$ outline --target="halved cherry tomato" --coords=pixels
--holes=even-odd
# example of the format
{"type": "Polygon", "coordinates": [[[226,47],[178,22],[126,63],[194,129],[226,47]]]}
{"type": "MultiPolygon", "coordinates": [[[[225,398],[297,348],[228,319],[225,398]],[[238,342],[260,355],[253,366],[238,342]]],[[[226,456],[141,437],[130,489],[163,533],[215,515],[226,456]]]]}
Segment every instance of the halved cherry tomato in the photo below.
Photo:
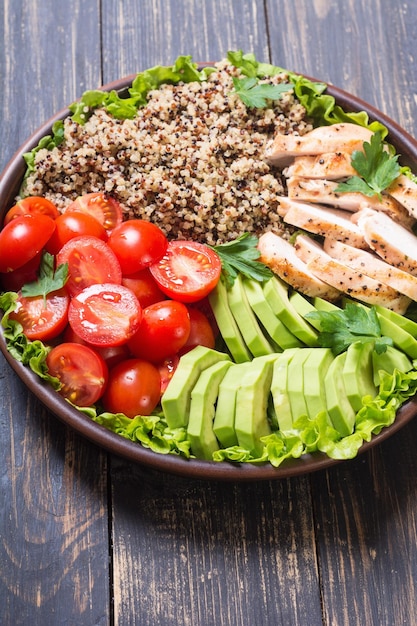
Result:
{"type": "Polygon", "coordinates": [[[108,385],[102,399],[102,403],[105,410],[114,413],[120,412],[124,414],[129,418],[133,418],[138,415],[150,415],[157,405],[160,399],[160,376],[157,368],[150,363],[141,359],[132,358],[120,363],[110,370],[108,385]]]}
{"type": "Polygon", "coordinates": [[[216,252],[206,245],[198,242],[177,240],[169,242],[167,250],[161,260],[150,267],[151,272],[160,288],[167,296],[186,303],[194,302],[203,298],[216,286],[221,274],[221,261],[216,252]]]}
{"type": "MultiPolygon", "coordinates": [[[[109,369],[113,367],[118,363],[127,359],[132,356],[126,344],[118,346],[109,346],[103,347],[90,345],[105,361],[109,369]]],[[[76,334],[70,325],[68,324],[63,334],[62,339],[63,342],[79,343],[85,345],[89,344],[76,334]]]]}
{"type": "Polygon", "coordinates": [[[133,274],[149,266],[158,261],[162,258],[166,251],[168,243],[166,236],[159,227],[152,223],[145,220],[137,219],[133,219],[124,222],[115,228],[114,228],[109,237],[108,243],[116,255],[120,263],[124,275],[133,274]]]}
{"type": "Polygon", "coordinates": [[[156,365],[159,371],[161,380],[161,396],[165,391],[178,365],[180,359],[179,355],[175,355],[164,360],[160,363],[156,365]]]}
{"type": "Polygon", "coordinates": [[[214,349],[215,344],[215,338],[212,327],[207,317],[199,310],[197,308],[189,307],[188,310],[190,318],[190,334],[185,344],[181,350],[181,355],[199,345],[214,349]]]}
{"type": "Polygon", "coordinates": [[[47,294],[45,300],[43,296],[25,297],[19,292],[16,309],[10,314],[10,318],[16,320],[21,323],[25,335],[31,340],[38,339],[43,341],[47,341],[56,337],[63,331],[68,322],[68,318],[69,296],[65,288],[47,294]]]}
{"type": "Polygon", "coordinates": [[[160,290],[155,280],[151,274],[148,268],[147,268],[134,274],[122,277],[122,284],[131,289],[135,294],[143,308],[160,301],[164,300],[166,297],[164,293],[160,290]]]}
{"type": "Polygon", "coordinates": [[[122,276],[120,265],[116,257],[110,247],[104,242],[96,237],[86,236],[81,236],[72,239],[65,244],[59,252],[56,258],[57,265],[68,263],[68,279],[66,285],[71,297],[82,291],[86,287],[97,284],[110,283],[121,284],[122,276]]]}
{"type": "Polygon", "coordinates": [[[180,302],[172,300],[166,300],[146,307],[143,311],[142,321],[138,330],[128,343],[129,348],[134,356],[147,360],[153,363],[158,363],[174,355],[186,344],[190,331],[190,317],[186,306],[180,302]]]}
{"type": "Polygon", "coordinates": [[[38,271],[40,264],[42,253],[40,252],[21,267],[13,271],[0,274],[0,287],[6,291],[18,291],[26,284],[37,280],[38,276],[38,271]]]}
{"type": "Polygon", "coordinates": [[[102,192],[95,192],[80,196],[68,205],[65,211],[81,211],[93,216],[101,223],[108,232],[112,231],[117,225],[122,223],[123,219],[123,209],[121,204],[114,198],[102,192]]]}
{"type": "Polygon", "coordinates": [[[11,220],[0,232],[0,272],[6,272],[13,271],[21,267],[31,260],[42,250],[54,231],[55,229],[55,221],[46,215],[32,215],[28,214],[11,220]]]}
{"type": "Polygon", "coordinates": [[[141,325],[142,310],[138,300],[131,290],[121,285],[106,283],[104,284],[96,284],[89,286],[72,298],[68,313],[68,321],[75,333],[83,340],[95,346],[116,346],[126,343],[137,331],[141,325]]]}
{"type": "Polygon", "coordinates": [[[10,208],[6,214],[4,220],[4,225],[5,225],[14,219],[23,215],[31,214],[32,215],[45,215],[55,220],[60,214],[56,206],[49,200],[40,196],[30,196],[17,202],[17,204],[10,208]]]}
{"type": "Polygon", "coordinates": [[[46,363],[50,374],[58,378],[62,386],[59,393],[77,406],[87,407],[96,403],[103,394],[107,384],[108,376],[108,369],[102,357],[89,347],[78,343],[62,343],[53,348],[47,356],[46,363]]]}
{"type": "Polygon", "coordinates": [[[66,242],[78,236],[93,236],[107,242],[107,232],[102,224],[94,216],[78,211],[68,211],[58,216],[55,221],[56,226],[55,230],[46,245],[46,250],[51,254],[56,255],[66,242]]]}

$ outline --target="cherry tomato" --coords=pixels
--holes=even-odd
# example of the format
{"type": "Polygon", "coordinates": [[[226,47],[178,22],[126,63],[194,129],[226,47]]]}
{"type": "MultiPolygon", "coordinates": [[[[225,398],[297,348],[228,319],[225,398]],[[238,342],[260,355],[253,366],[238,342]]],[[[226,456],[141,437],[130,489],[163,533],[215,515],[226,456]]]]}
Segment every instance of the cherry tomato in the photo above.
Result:
{"type": "Polygon", "coordinates": [[[145,359],[154,363],[158,363],[174,355],[186,344],[190,331],[190,318],[186,305],[172,300],[166,300],[146,307],[143,311],[142,321],[138,330],[128,343],[129,348],[134,356],[145,359]]]}
{"type": "MultiPolygon", "coordinates": [[[[93,346],[90,345],[105,361],[109,369],[113,367],[118,363],[125,360],[131,356],[130,352],[126,344],[118,346],[111,346],[107,347],[93,346]]],[[[79,343],[85,345],[89,344],[76,334],[70,325],[68,324],[63,334],[62,339],[63,342],[79,343]]]]}
{"type": "Polygon", "coordinates": [[[82,339],[90,344],[97,346],[116,346],[127,342],[136,332],[141,325],[142,311],[139,302],[131,290],[121,285],[106,283],[102,284],[95,284],[87,287],[72,298],[68,313],[68,321],[75,333],[82,339]]]}
{"type": "Polygon", "coordinates": [[[160,261],[151,266],[150,270],[160,288],[167,296],[187,303],[194,302],[203,298],[216,286],[221,274],[221,262],[217,253],[206,245],[197,242],[177,240],[169,242],[167,251],[160,261]]]}
{"type": "Polygon", "coordinates": [[[122,284],[131,289],[135,294],[143,308],[160,301],[164,300],[166,296],[159,288],[148,268],[147,268],[134,274],[122,277],[122,284]]]}
{"type": "Polygon", "coordinates": [[[117,225],[122,223],[123,219],[123,209],[121,204],[114,198],[102,192],[96,192],[80,196],[68,205],[65,211],[81,211],[95,217],[104,227],[109,232],[114,229],[117,225]]]}
{"type": "Polygon", "coordinates": [[[178,365],[179,361],[179,355],[175,355],[166,359],[157,365],[160,374],[161,384],[161,396],[165,391],[178,365]]]}
{"type": "Polygon", "coordinates": [[[6,272],[13,271],[23,266],[36,256],[42,250],[54,231],[56,222],[46,215],[32,215],[28,214],[11,220],[0,232],[0,272],[6,272]]]}
{"type": "Polygon", "coordinates": [[[78,343],[62,343],[52,348],[45,360],[50,374],[58,378],[62,386],[59,393],[77,406],[87,407],[96,403],[102,395],[106,387],[108,376],[108,369],[102,357],[89,347],[78,343]]]}
{"type": "Polygon", "coordinates": [[[121,284],[122,275],[119,263],[111,248],[104,242],[96,237],[86,236],[81,236],[72,239],[65,244],[59,252],[56,258],[57,266],[68,262],[68,278],[66,286],[71,296],[74,296],[82,291],[86,287],[96,284],[110,283],[121,284]]]}
{"type": "Polygon", "coordinates": [[[133,219],[122,223],[113,230],[109,237],[108,243],[116,255],[120,263],[124,275],[133,274],[149,266],[158,261],[162,258],[166,251],[168,243],[165,235],[159,227],[145,220],[133,219]]]}
{"type": "Polygon", "coordinates": [[[87,235],[96,237],[104,241],[107,241],[107,233],[103,225],[93,216],[79,211],[68,211],[58,216],[55,221],[56,226],[55,230],[46,245],[46,250],[51,254],[56,255],[66,242],[75,237],[87,235]]]}
{"type": "Polygon", "coordinates": [[[21,267],[13,271],[0,274],[0,285],[3,290],[8,291],[18,291],[26,284],[37,280],[38,276],[38,271],[40,264],[42,253],[40,252],[21,267]]]}
{"type": "Polygon", "coordinates": [[[190,318],[190,334],[185,344],[181,350],[181,355],[197,346],[200,345],[210,348],[214,348],[215,344],[215,338],[212,327],[207,317],[199,310],[197,308],[189,307],[188,310],[190,318]]]}
{"type": "Polygon", "coordinates": [[[47,216],[54,220],[60,215],[60,214],[56,206],[46,198],[38,196],[30,196],[17,202],[17,204],[10,208],[6,214],[4,220],[4,225],[16,218],[26,214],[37,215],[41,214],[47,216]]]}
{"type": "Polygon", "coordinates": [[[69,296],[65,288],[49,293],[44,300],[43,296],[26,297],[19,293],[16,310],[10,314],[10,318],[16,320],[21,323],[25,335],[31,340],[38,339],[43,341],[47,341],[59,335],[64,329],[68,321],[69,296]]]}
{"type": "Polygon", "coordinates": [[[150,363],[141,359],[133,358],[120,363],[110,370],[108,385],[102,399],[102,403],[105,410],[114,413],[124,413],[128,418],[133,418],[138,415],[150,415],[160,401],[160,376],[157,368],[150,363]]]}

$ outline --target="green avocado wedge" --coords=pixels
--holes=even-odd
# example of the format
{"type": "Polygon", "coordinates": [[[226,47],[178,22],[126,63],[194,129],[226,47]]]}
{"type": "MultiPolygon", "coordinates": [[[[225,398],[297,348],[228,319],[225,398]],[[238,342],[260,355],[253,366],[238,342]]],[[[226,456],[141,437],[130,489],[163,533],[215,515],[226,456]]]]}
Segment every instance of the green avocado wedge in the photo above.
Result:
{"type": "Polygon", "coordinates": [[[230,309],[227,293],[227,289],[222,280],[219,280],[219,282],[209,295],[209,302],[221,335],[230,353],[232,358],[236,363],[240,363],[250,361],[252,357],[246,345],[238,326],[230,309]]]}
{"type": "Polygon", "coordinates": [[[356,413],[362,408],[362,398],[369,395],[374,398],[377,394],[377,389],[374,383],[372,359],[372,354],[374,350],[374,346],[373,342],[363,343],[358,342],[350,344],[346,352],[346,359],[342,373],[347,395],[350,403],[356,413]]]}
{"type": "Polygon", "coordinates": [[[252,363],[248,362],[249,363],[233,364],[227,371],[219,386],[218,395],[213,426],[214,433],[222,446],[226,448],[239,444],[235,432],[235,422],[236,402],[237,392],[242,383],[243,377],[245,373],[250,367],[252,363]]]}
{"type": "Polygon", "coordinates": [[[213,456],[213,452],[219,449],[219,444],[213,429],[213,421],[215,414],[215,405],[218,396],[219,386],[228,370],[233,364],[229,361],[220,361],[210,366],[201,373],[191,393],[190,411],[187,432],[191,447],[192,452],[196,457],[211,460],[213,456]]]}
{"type": "Polygon", "coordinates": [[[334,359],[334,357],[330,348],[314,348],[303,364],[303,390],[309,418],[315,418],[321,412],[327,412],[327,405],[324,380],[329,367],[334,359]]]}
{"type": "Polygon", "coordinates": [[[284,351],[279,355],[274,363],[273,370],[273,374],[271,384],[271,391],[274,409],[279,429],[283,431],[292,429],[293,419],[291,409],[291,405],[287,387],[288,367],[290,362],[293,357],[301,348],[291,348],[284,351]]]}
{"type": "Polygon", "coordinates": [[[256,457],[262,455],[263,449],[261,438],[271,433],[271,429],[267,417],[267,408],[270,394],[273,366],[278,354],[262,356],[254,359],[245,373],[236,395],[235,424],[235,431],[239,446],[243,447],[256,457]]]}
{"type": "Polygon", "coordinates": [[[343,436],[348,436],[353,432],[356,414],[349,400],[346,390],[343,374],[347,353],[343,352],[334,358],[327,371],[324,381],[324,385],[326,397],[326,404],[327,410],[334,428],[343,436]]]}
{"type": "Polygon", "coordinates": [[[198,346],[181,357],[178,365],[161,399],[161,403],[167,424],[171,428],[186,427],[188,423],[191,400],[191,393],[202,372],[212,365],[219,362],[230,361],[229,357],[224,353],[202,346],[198,346]]]}

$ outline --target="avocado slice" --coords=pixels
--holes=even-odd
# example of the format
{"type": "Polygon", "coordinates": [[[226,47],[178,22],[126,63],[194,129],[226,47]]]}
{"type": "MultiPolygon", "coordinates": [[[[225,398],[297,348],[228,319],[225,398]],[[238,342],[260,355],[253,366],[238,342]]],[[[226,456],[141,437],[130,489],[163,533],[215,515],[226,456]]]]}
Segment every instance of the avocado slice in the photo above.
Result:
{"type": "Polygon", "coordinates": [[[222,337],[230,353],[232,358],[236,363],[240,363],[250,361],[252,357],[247,347],[235,320],[229,306],[226,285],[220,280],[208,296],[210,304],[222,337]]]}
{"type": "Polygon", "coordinates": [[[212,460],[213,452],[219,449],[219,445],[213,430],[213,421],[215,413],[215,405],[218,395],[219,386],[221,381],[232,364],[227,361],[221,361],[212,365],[201,373],[194,387],[191,392],[191,398],[189,418],[187,432],[190,443],[192,453],[198,458],[212,460]]]}
{"type": "Polygon", "coordinates": [[[405,353],[392,346],[387,346],[386,352],[379,354],[375,351],[373,351],[372,356],[373,374],[374,384],[378,387],[380,383],[380,376],[379,372],[383,370],[392,375],[395,369],[405,373],[412,369],[413,366],[410,360],[405,353]]]}
{"type": "Polygon", "coordinates": [[[362,407],[362,398],[366,395],[370,395],[374,398],[377,394],[377,389],[374,383],[373,377],[372,356],[374,349],[374,342],[363,343],[356,342],[349,345],[346,354],[346,359],[343,370],[343,378],[348,398],[355,412],[358,412],[362,407]]]}
{"type": "Polygon", "coordinates": [[[349,400],[346,390],[343,374],[347,353],[343,352],[334,358],[328,369],[324,379],[324,385],[327,410],[334,428],[343,436],[347,436],[353,432],[355,422],[356,414],[349,400]]]}
{"type": "Polygon", "coordinates": [[[324,380],[330,365],[334,359],[333,353],[330,348],[314,348],[303,364],[303,388],[305,401],[307,408],[309,418],[315,418],[319,413],[327,410],[324,380]]]}
{"type": "Polygon", "coordinates": [[[317,345],[317,341],[318,333],[312,326],[305,321],[290,302],[288,294],[288,288],[286,284],[277,277],[274,276],[263,284],[263,290],[265,297],[269,303],[274,313],[285,325],[301,342],[307,346],[313,346],[317,345]]]}
{"type": "Polygon", "coordinates": [[[226,448],[238,444],[234,426],[235,418],[236,401],[237,391],[241,384],[245,371],[250,367],[250,363],[243,363],[239,364],[233,364],[226,373],[219,386],[217,402],[213,426],[214,433],[222,446],[226,448]]]}
{"type": "Polygon", "coordinates": [[[202,346],[198,346],[182,356],[176,369],[161,399],[162,409],[167,423],[170,428],[186,427],[188,423],[191,399],[191,392],[203,370],[220,361],[226,361],[231,362],[229,356],[224,353],[202,346]]]}
{"type": "Polygon", "coordinates": [[[315,297],[313,300],[313,304],[316,310],[323,311],[332,311],[340,309],[340,307],[339,307],[333,303],[330,302],[319,297],[315,297]]]}
{"type": "MultiPolygon", "coordinates": [[[[316,312],[317,310],[313,304],[305,297],[300,293],[294,290],[289,297],[290,302],[294,307],[297,312],[305,319],[307,314],[312,312],[316,312]]],[[[318,320],[314,320],[307,319],[306,321],[317,330],[320,331],[322,326],[318,320]]]]}
{"type": "Polygon", "coordinates": [[[227,295],[230,308],[231,311],[243,338],[247,346],[254,357],[262,356],[268,354],[272,354],[274,350],[263,333],[253,312],[249,304],[243,284],[242,276],[238,274],[232,286],[227,289],[227,295]]]}
{"type": "Polygon", "coordinates": [[[293,422],[303,415],[309,415],[306,398],[304,392],[304,386],[303,367],[305,362],[315,348],[306,347],[298,350],[290,361],[288,366],[287,375],[287,392],[289,397],[293,422]]]}
{"type": "Polygon", "coordinates": [[[257,281],[248,278],[244,278],[243,283],[247,298],[252,309],[266,331],[273,341],[283,350],[294,347],[298,347],[302,345],[300,341],[295,336],[281,321],[274,313],[271,307],[265,297],[261,284],[257,281]]]}
{"type": "Polygon", "coordinates": [[[289,396],[287,389],[287,380],[288,366],[290,361],[300,348],[292,348],[283,351],[277,358],[274,364],[271,385],[271,391],[274,407],[279,429],[283,431],[291,429],[293,421],[289,396]]]}
{"type": "Polygon", "coordinates": [[[238,444],[256,456],[261,456],[263,449],[263,443],[259,440],[264,436],[269,435],[271,431],[267,416],[267,409],[271,386],[273,366],[278,354],[256,357],[251,363],[244,375],[236,396],[235,429],[238,444]]]}
{"type": "Polygon", "coordinates": [[[378,304],[375,308],[378,314],[385,317],[410,334],[414,337],[417,337],[417,323],[414,321],[394,311],[385,308],[379,305],[378,304]]]}
{"type": "Polygon", "coordinates": [[[377,314],[381,329],[382,334],[392,338],[394,345],[412,359],[417,359],[417,339],[410,333],[391,319],[377,310],[377,314]]]}

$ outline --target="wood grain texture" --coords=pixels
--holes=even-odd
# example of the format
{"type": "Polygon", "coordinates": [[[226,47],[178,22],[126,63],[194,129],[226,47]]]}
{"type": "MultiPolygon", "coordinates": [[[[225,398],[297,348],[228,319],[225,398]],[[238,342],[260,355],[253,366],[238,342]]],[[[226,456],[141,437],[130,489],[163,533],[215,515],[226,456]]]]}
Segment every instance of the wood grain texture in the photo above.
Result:
{"type": "MultiPolygon", "coordinates": [[[[25,389],[2,358],[0,362],[0,623],[7,625],[59,625],[246,626],[253,623],[259,626],[350,626],[354,624],[385,626],[414,626],[417,613],[417,424],[411,423],[391,439],[353,461],[307,477],[256,484],[205,483],[166,475],[113,458],[74,434],[48,414],[25,389]]],[[[0,169],[26,137],[50,116],[89,89],[157,64],[170,64],[178,54],[192,54],[196,60],[218,60],[231,48],[254,52],[258,58],[326,80],[367,100],[417,136],[416,106],[417,76],[416,64],[417,3],[392,0],[219,0],[215,2],[160,0],[40,0],[3,0],[0,25],[0,76],[0,169]]]]}
{"type": "MultiPolygon", "coordinates": [[[[110,615],[109,554],[107,504],[107,456],[68,430],[44,410],[24,388],[2,358],[0,368],[1,399],[0,512],[0,623],[5,625],[34,624],[108,624],[110,615]]],[[[77,97],[87,84],[101,85],[101,67],[98,2],[69,2],[13,0],[2,2],[0,29],[0,72],[2,87],[0,91],[1,169],[19,146],[40,124],[77,97]]]]}

